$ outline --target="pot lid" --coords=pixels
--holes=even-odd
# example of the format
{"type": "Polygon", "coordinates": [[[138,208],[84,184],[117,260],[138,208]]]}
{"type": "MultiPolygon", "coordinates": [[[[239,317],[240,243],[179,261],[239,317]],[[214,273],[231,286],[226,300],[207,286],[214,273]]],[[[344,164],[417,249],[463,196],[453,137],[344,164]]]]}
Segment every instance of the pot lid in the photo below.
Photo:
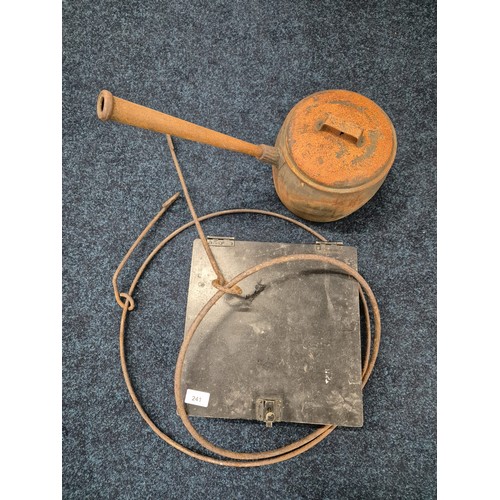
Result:
{"type": "Polygon", "coordinates": [[[283,126],[285,159],[290,167],[301,177],[330,188],[354,188],[385,176],[393,163],[397,145],[395,130],[390,119],[378,105],[366,97],[354,92],[343,90],[327,90],[310,95],[294,106],[287,117],[283,126]]]}

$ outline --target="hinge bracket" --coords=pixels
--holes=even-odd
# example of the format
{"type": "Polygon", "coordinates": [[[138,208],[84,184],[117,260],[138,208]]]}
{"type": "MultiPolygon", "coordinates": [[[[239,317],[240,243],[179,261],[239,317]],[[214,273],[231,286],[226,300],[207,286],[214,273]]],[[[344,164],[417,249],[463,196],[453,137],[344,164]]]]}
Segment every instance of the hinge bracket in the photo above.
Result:
{"type": "Polygon", "coordinates": [[[317,241],[315,245],[316,249],[317,252],[324,253],[328,252],[333,246],[343,246],[343,242],[331,242],[317,241]]]}
{"type": "Polygon", "coordinates": [[[220,247],[234,247],[235,245],[235,238],[233,237],[225,237],[211,236],[207,236],[207,239],[209,246],[220,247]]]}

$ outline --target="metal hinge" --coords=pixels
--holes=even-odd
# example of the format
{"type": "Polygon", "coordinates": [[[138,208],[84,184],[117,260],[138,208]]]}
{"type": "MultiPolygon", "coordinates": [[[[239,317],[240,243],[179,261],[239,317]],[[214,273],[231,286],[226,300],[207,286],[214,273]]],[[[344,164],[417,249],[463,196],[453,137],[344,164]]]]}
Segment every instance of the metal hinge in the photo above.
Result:
{"type": "Polygon", "coordinates": [[[211,246],[218,247],[234,247],[235,245],[235,238],[233,237],[223,237],[211,236],[207,236],[207,240],[209,245],[211,246]]]}
{"type": "Polygon", "coordinates": [[[315,243],[316,251],[321,252],[326,252],[331,249],[332,246],[343,246],[343,242],[328,242],[318,241],[315,243]]]}
{"type": "Polygon", "coordinates": [[[273,423],[276,422],[281,421],[283,404],[281,399],[269,398],[260,398],[256,400],[256,419],[260,421],[264,421],[267,427],[272,427],[273,423]]]}

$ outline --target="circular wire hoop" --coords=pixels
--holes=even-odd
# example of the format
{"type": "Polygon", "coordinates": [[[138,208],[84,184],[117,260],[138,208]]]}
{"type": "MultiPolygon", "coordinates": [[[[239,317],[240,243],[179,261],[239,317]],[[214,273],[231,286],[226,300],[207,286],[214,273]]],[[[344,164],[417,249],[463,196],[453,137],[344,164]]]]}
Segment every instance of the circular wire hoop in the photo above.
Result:
{"type": "MultiPolygon", "coordinates": [[[[201,461],[224,466],[243,467],[255,467],[274,464],[290,459],[310,449],[329,435],[337,427],[333,425],[324,425],[305,437],[286,446],[268,451],[249,453],[236,452],[218,447],[199,434],[192,425],[186,412],[181,395],[181,376],[183,364],[190,342],[203,319],[210,310],[227,292],[223,289],[216,292],[200,311],[189,328],[179,351],[174,378],[174,390],[178,414],[186,428],[196,441],[209,451],[228,459],[221,459],[195,452],[175,441],[156,426],[142,406],[136,394],[128,372],[125,350],[125,332],[128,313],[134,309],[132,294],[139,280],[147,266],[160,250],[177,235],[196,223],[191,221],[171,233],[149,254],[140,267],[127,293],[120,294],[117,290],[117,272],[113,280],[116,295],[125,300],[118,302],[122,310],[119,339],[121,365],[125,382],[130,395],[137,409],[150,428],[163,440],[178,450],[201,461]]],[[[290,262],[307,261],[314,261],[328,264],[357,281],[362,305],[364,310],[366,334],[366,344],[362,370],[362,387],[364,388],[372,372],[378,353],[381,335],[381,326],[379,309],[374,295],[368,284],[357,271],[345,263],[332,257],[310,254],[296,254],[268,260],[244,271],[227,283],[226,288],[230,289],[249,276],[266,268],[290,262]],[[373,315],[374,324],[373,343],[372,347],[369,311],[366,296],[370,303],[373,315]]],[[[254,209],[235,209],[209,214],[198,219],[202,221],[220,216],[242,213],[252,213],[274,217],[290,222],[307,231],[322,241],[327,241],[324,237],[303,223],[277,213],[254,209]]],[[[154,218],[130,248],[135,248],[152,226],[165,211],[164,206],[159,214],[154,218]]],[[[118,267],[120,271],[126,260],[125,258],[118,267]]],[[[126,259],[131,255],[128,251],[126,259]]]]}

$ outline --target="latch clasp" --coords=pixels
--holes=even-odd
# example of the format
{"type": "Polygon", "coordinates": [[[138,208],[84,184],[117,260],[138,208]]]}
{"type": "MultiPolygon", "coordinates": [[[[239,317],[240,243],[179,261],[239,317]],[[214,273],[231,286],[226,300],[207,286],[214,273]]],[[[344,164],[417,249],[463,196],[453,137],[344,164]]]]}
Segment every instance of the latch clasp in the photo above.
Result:
{"type": "Polygon", "coordinates": [[[264,421],[267,427],[272,427],[273,423],[276,422],[281,421],[282,417],[282,412],[283,404],[281,399],[273,398],[259,398],[256,402],[256,418],[260,421],[264,421]]]}

